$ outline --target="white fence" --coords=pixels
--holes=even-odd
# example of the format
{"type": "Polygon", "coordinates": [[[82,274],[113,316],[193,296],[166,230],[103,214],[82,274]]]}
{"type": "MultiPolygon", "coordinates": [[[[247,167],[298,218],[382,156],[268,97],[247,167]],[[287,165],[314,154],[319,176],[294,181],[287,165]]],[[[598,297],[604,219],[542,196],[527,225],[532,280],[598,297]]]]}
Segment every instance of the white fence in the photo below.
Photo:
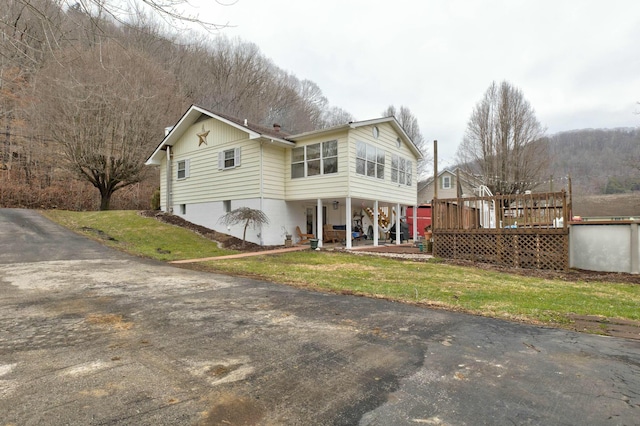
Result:
{"type": "Polygon", "coordinates": [[[631,273],[636,274],[640,273],[640,237],[638,231],[639,220],[614,220],[612,221],[587,221],[579,223],[573,222],[570,226],[569,262],[571,268],[575,268],[595,271],[631,273]]]}

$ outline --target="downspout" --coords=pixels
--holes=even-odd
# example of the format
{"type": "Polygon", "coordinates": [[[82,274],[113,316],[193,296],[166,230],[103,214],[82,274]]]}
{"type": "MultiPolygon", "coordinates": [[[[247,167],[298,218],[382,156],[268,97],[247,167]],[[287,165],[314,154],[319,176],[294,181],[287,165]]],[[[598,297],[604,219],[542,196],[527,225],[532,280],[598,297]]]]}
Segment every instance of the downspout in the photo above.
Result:
{"type": "MultiPolygon", "coordinates": [[[[264,197],[264,184],[263,151],[263,146],[264,142],[262,139],[260,142],[260,196],[259,207],[260,211],[264,213],[263,207],[264,197]]],[[[259,235],[260,246],[264,245],[263,232],[262,224],[260,224],[259,235]]]]}
{"type": "Polygon", "coordinates": [[[172,203],[172,170],[171,151],[171,147],[167,144],[166,151],[166,159],[167,163],[166,170],[166,212],[170,214],[173,212],[172,203]]]}

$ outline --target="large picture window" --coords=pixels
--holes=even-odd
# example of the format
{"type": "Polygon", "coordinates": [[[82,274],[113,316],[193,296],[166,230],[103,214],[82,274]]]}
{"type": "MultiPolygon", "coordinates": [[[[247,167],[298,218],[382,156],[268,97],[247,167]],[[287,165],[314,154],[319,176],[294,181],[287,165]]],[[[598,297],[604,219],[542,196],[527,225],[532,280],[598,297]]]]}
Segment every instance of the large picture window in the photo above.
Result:
{"type": "Polygon", "coordinates": [[[391,170],[391,181],[403,185],[412,186],[412,162],[406,158],[395,155],[392,155],[391,170]]]}
{"type": "Polygon", "coordinates": [[[292,151],[291,178],[299,178],[313,176],[324,174],[338,173],[338,153],[337,140],[313,144],[295,148],[292,151]]]}
{"type": "Polygon", "coordinates": [[[358,141],[356,144],[356,173],[362,175],[384,179],[385,157],[384,150],[363,142],[358,141]]]}

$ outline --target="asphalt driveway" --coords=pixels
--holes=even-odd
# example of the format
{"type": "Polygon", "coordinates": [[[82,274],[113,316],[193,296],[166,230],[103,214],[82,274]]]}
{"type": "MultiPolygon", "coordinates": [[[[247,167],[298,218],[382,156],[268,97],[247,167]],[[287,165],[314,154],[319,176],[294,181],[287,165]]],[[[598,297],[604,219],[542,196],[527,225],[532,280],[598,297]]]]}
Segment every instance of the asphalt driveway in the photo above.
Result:
{"type": "Polygon", "coordinates": [[[261,281],[191,271],[124,255],[64,230],[32,211],[0,209],[0,425],[192,425],[357,425],[531,425],[640,425],[640,342],[530,326],[358,297],[316,293],[261,281]]]}

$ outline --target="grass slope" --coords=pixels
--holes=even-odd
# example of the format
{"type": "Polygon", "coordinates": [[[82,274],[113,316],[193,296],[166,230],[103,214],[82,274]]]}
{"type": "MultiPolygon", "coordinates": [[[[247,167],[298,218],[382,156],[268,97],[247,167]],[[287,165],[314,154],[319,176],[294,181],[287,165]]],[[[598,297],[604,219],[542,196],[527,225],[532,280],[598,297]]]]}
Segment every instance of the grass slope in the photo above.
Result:
{"type": "Polygon", "coordinates": [[[164,261],[217,256],[232,254],[238,252],[219,248],[217,243],[185,229],[160,222],[152,218],[143,217],[132,211],[75,212],[56,210],[50,210],[41,212],[48,218],[76,232],[100,241],[111,247],[136,255],[164,261]]]}

